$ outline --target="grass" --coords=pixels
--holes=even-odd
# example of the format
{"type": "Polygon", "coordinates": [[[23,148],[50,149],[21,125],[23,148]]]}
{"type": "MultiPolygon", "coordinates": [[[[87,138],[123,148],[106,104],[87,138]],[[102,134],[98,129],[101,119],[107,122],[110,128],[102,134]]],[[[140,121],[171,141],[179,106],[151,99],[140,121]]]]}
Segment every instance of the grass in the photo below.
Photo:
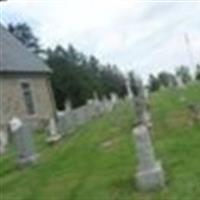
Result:
{"type": "Polygon", "coordinates": [[[135,187],[134,182],[134,176],[136,168],[136,159],[134,149],[134,142],[131,133],[133,122],[133,113],[130,105],[126,103],[122,103],[111,113],[106,114],[102,117],[91,122],[77,129],[75,134],[65,138],[57,145],[50,147],[45,144],[46,135],[42,134],[38,134],[36,138],[37,149],[40,154],[38,165],[21,170],[15,168],[15,156],[13,150],[0,159],[0,189],[2,200],[195,200],[200,199],[200,124],[190,124],[190,114],[187,109],[187,104],[193,102],[200,102],[200,85],[192,85],[186,89],[180,90],[170,90],[162,91],[153,95],[151,99],[152,111],[152,116],[154,124],[153,132],[152,136],[157,157],[162,161],[165,170],[167,182],[166,186],[163,190],[149,193],[138,192],[135,187]],[[185,96],[186,102],[179,101],[182,96],[185,96]]]}

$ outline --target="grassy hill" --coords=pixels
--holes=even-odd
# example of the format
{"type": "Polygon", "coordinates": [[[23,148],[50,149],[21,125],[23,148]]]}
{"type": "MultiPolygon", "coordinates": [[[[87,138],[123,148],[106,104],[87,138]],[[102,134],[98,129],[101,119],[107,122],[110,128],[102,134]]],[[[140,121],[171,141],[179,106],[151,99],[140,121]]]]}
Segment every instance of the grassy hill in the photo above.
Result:
{"type": "Polygon", "coordinates": [[[133,110],[130,104],[122,103],[112,112],[79,128],[73,136],[67,137],[58,144],[51,147],[46,145],[44,141],[46,137],[44,134],[38,134],[36,138],[38,153],[40,151],[39,164],[35,166],[21,170],[16,169],[14,151],[0,158],[0,194],[3,200],[111,200],[196,200],[200,198],[200,161],[199,157],[200,153],[200,124],[190,124],[190,114],[187,108],[187,104],[193,102],[200,102],[200,85],[194,85],[182,90],[167,90],[154,94],[151,99],[153,124],[153,140],[157,157],[162,160],[163,166],[165,170],[167,181],[166,188],[160,191],[149,193],[143,193],[136,191],[134,183],[134,176],[136,168],[136,159],[134,149],[134,141],[131,133],[133,121],[133,110]]]}

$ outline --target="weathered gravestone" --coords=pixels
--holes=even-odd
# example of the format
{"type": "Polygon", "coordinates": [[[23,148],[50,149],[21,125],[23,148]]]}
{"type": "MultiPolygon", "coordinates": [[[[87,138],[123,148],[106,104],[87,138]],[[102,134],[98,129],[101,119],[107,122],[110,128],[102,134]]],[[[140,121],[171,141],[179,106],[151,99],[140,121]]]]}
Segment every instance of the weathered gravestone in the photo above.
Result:
{"type": "Polygon", "coordinates": [[[102,107],[101,109],[102,105],[98,98],[95,98],[94,101],[94,108],[97,118],[99,115],[100,117],[103,112],[102,111],[102,107]]]}
{"type": "Polygon", "coordinates": [[[32,133],[31,129],[18,118],[14,117],[9,123],[9,130],[10,130],[13,137],[14,141],[17,151],[18,156],[17,161],[17,162],[19,166],[23,166],[27,164],[31,164],[36,162],[38,156],[37,155],[35,151],[34,143],[33,142],[32,133]]]}
{"type": "Polygon", "coordinates": [[[107,112],[111,112],[113,109],[113,105],[111,101],[105,96],[103,98],[104,111],[107,112]]]}
{"type": "Polygon", "coordinates": [[[6,148],[8,144],[8,135],[6,131],[2,130],[0,130],[0,155],[4,154],[6,152],[6,148]]]}
{"type": "Polygon", "coordinates": [[[149,110],[149,106],[146,98],[145,97],[145,93],[143,85],[141,80],[138,78],[135,82],[133,92],[134,96],[133,100],[134,100],[136,116],[136,125],[133,130],[133,133],[135,137],[136,151],[137,156],[138,160],[138,167],[136,177],[136,183],[139,190],[145,190],[143,191],[153,190],[164,186],[164,176],[161,164],[159,164],[161,163],[156,161],[150,136],[150,131],[151,123],[149,110]]]}
{"type": "Polygon", "coordinates": [[[136,126],[133,131],[135,141],[137,158],[138,160],[138,166],[136,176],[136,184],[139,190],[145,191],[152,190],[159,188],[164,186],[165,182],[164,178],[164,174],[160,162],[157,162],[155,158],[154,151],[151,142],[149,130],[144,124],[139,124],[141,125],[136,126]]]}
{"type": "Polygon", "coordinates": [[[55,143],[61,139],[61,136],[58,132],[57,125],[55,119],[51,118],[49,122],[49,129],[48,131],[49,135],[47,139],[47,143],[51,144],[55,143]]]}
{"type": "Polygon", "coordinates": [[[73,109],[72,111],[63,113],[58,115],[57,118],[58,116],[58,124],[59,132],[63,134],[63,136],[67,134],[69,134],[74,130],[75,126],[74,118],[73,109]]]}
{"type": "Polygon", "coordinates": [[[176,78],[176,86],[179,88],[185,88],[185,85],[182,80],[178,75],[176,78]]]}
{"type": "Polygon", "coordinates": [[[136,116],[136,124],[145,124],[150,128],[152,127],[150,111],[150,107],[148,101],[148,94],[144,87],[143,86],[142,81],[138,79],[137,82],[137,84],[135,90],[133,99],[134,103],[135,112],[136,116]]]}
{"type": "Polygon", "coordinates": [[[65,105],[65,112],[67,113],[71,112],[72,108],[71,102],[68,100],[66,100],[65,105]]]}
{"type": "Polygon", "coordinates": [[[115,93],[111,93],[111,101],[114,107],[117,103],[118,101],[118,95],[115,93]]]}

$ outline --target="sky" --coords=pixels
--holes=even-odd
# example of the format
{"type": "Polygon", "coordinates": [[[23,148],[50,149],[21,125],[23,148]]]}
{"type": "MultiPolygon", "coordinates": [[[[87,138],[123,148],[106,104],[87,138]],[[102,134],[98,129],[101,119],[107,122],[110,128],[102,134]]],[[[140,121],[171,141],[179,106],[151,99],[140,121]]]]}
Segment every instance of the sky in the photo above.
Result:
{"type": "Polygon", "coordinates": [[[53,47],[58,44],[67,47],[69,43],[73,44],[78,50],[88,55],[93,54],[104,63],[116,64],[124,72],[132,70],[146,79],[150,73],[156,74],[163,70],[172,72],[181,64],[188,65],[194,71],[195,67],[195,63],[200,62],[200,27],[199,23],[200,15],[200,0],[187,1],[179,0],[176,1],[166,0],[91,0],[9,0],[6,2],[1,2],[0,9],[1,9],[0,22],[7,26],[8,23],[27,22],[33,29],[34,33],[40,40],[41,45],[45,47],[53,47]],[[186,41],[184,35],[189,39],[189,45],[186,41]]]}

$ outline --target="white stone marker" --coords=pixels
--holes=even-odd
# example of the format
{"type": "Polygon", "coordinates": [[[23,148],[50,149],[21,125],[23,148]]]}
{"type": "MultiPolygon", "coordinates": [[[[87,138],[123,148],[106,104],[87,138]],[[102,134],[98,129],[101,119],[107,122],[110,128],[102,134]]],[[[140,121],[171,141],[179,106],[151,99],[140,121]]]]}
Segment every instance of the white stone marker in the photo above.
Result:
{"type": "Polygon", "coordinates": [[[71,112],[72,108],[71,101],[67,100],[65,103],[65,112],[67,113],[71,112]]]}
{"type": "Polygon", "coordinates": [[[58,133],[57,126],[55,121],[52,117],[49,122],[49,132],[50,134],[48,138],[47,137],[47,142],[50,143],[54,143],[61,139],[61,135],[59,134],[58,133]]]}
{"type": "Polygon", "coordinates": [[[38,156],[37,155],[35,152],[35,150],[32,138],[32,133],[30,128],[22,122],[19,118],[15,117],[13,117],[9,124],[10,130],[13,136],[15,145],[17,149],[18,154],[18,158],[17,161],[20,166],[27,164],[35,163],[37,159],[38,156]]]}
{"type": "Polygon", "coordinates": [[[8,144],[8,135],[6,131],[2,130],[0,130],[0,155],[4,154],[6,151],[6,147],[8,144]]]}
{"type": "Polygon", "coordinates": [[[154,190],[163,187],[165,183],[163,170],[162,169],[160,162],[157,162],[155,158],[154,151],[151,143],[149,130],[145,125],[141,124],[134,128],[133,132],[135,140],[136,148],[136,152],[138,161],[138,165],[136,177],[136,184],[139,190],[145,191],[154,190]]]}

